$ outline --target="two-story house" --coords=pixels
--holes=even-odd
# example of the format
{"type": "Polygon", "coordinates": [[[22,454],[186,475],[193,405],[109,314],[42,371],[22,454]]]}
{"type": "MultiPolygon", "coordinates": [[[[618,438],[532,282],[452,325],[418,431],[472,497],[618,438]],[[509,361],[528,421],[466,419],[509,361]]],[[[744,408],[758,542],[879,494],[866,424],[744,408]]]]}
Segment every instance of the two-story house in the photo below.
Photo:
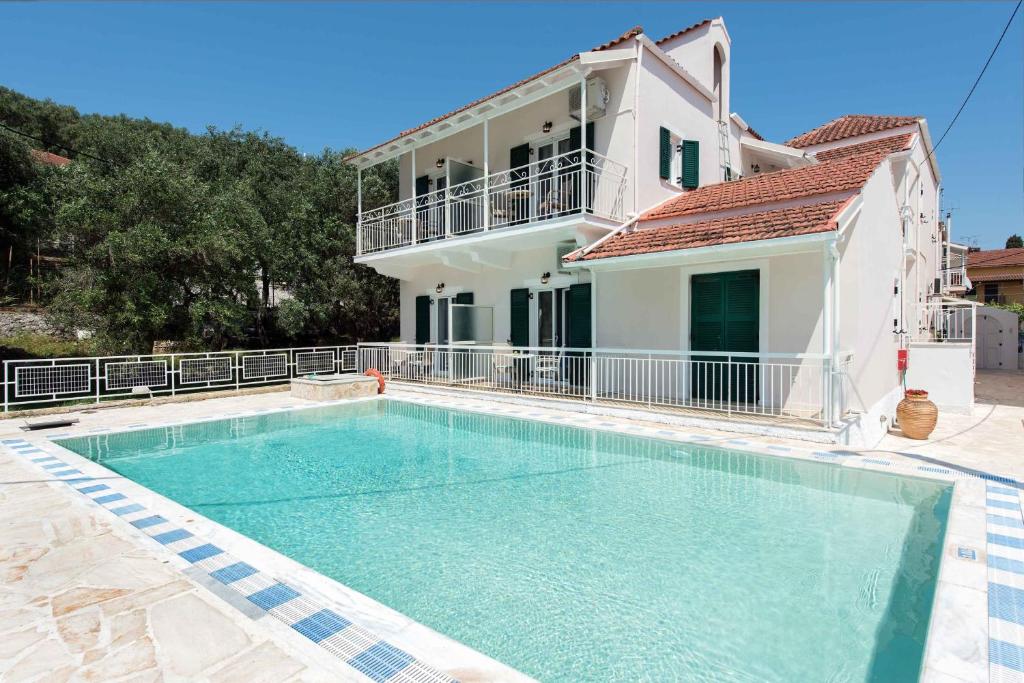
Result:
{"type": "Polygon", "coordinates": [[[720,17],[653,40],[640,27],[348,159],[360,170],[397,158],[401,175],[399,202],[360,209],[356,261],[401,280],[401,341],[370,361],[398,379],[580,399],[608,405],[657,407],[693,417],[715,410],[764,430],[784,417],[836,440],[870,441],[880,435],[901,395],[896,353],[912,335],[935,327],[921,312],[945,293],[940,270],[949,238],[939,220],[939,172],[924,119],[910,116],[844,116],[781,144],[766,141],[730,108],[731,39],[720,17]]]}

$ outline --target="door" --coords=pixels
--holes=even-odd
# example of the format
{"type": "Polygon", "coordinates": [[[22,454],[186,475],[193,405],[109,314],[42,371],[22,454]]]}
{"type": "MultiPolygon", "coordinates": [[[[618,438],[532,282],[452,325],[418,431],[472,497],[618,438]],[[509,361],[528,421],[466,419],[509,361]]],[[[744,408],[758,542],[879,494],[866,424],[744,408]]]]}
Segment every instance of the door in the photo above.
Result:
{"type": "Polygon", "coordinates": [[[451,297],[439,297],[436,301],[436,334],[437,344],[439,345],[437,357],[435,363],[439,370],[443,371],[447,369],[450,349],[442,348],[450,342],[449,327],[451,297]]]}
{"type": "MultiPolygon", "coordinates": [[[[694,351],[729,352],[757,352],[759,348],[759,270],[747,270],[695,275],[691,279],[690,348],[694,351]]],[[[734,359],[729,365],[725,356],[696,356],[691,366],[691,393],[693,397],[715,401],[756,402],[758,395],[757,358],[734,359]]]]}
{"type": "Polygon", "coordinates": [[[529,143],[510,148],[510,184],[509,189],[495,197],[495,203],[499,210],[507,212],[505,219],[511,224],[517,224],[527,222],[529,218],[530,202],[530,191],[528,187],[530,172],[530,159],[531,149],[529,143]]]}

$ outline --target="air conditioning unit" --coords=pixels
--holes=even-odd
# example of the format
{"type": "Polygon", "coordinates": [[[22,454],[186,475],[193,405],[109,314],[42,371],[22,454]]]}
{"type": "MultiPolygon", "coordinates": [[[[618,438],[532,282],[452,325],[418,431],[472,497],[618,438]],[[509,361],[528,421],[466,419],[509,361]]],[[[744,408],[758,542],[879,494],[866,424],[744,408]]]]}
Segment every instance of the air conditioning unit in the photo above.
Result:
{"type": "MultiPolygon", "coordinates": [[[[586,102],[587,106],[586,113],[588,122],[605,116],[609,95],[605,81],[601,78],[595,77],[586,80],[586,102]]],[[[581,96],[580,89],[572,86],[569,90],[569,115],[576,120],[581,120],[581,96]]]]}

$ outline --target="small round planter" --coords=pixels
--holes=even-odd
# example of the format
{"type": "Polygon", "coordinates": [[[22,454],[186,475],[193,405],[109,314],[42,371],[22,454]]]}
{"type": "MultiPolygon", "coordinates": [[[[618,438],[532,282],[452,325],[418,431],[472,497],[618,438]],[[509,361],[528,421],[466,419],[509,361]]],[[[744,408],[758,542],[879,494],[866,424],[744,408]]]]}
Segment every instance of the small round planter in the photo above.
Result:
{"type": "Polygon", "coordinates": [[[937,421],[938,410],[935,404],[929,400],[927,392],[918,390],[907,392],[903,400],[898,404],[896,412],[899,425],[904,436],[912,439],[921,440],[927,439],[934,429],[937,421]]]}

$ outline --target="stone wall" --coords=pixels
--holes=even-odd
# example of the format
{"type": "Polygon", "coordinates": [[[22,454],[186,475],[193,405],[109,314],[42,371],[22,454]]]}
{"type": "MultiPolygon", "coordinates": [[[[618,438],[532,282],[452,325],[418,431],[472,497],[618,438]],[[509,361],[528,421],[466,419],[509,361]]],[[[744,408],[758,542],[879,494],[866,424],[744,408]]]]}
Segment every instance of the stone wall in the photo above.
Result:
{"type": "Polygon", "coordinates": [[[41,311],[9,308],[0,308],[0,337],[9,337],[21,334],[43,334],[56,336],[57,332],[49,323],[41,311]]]}

